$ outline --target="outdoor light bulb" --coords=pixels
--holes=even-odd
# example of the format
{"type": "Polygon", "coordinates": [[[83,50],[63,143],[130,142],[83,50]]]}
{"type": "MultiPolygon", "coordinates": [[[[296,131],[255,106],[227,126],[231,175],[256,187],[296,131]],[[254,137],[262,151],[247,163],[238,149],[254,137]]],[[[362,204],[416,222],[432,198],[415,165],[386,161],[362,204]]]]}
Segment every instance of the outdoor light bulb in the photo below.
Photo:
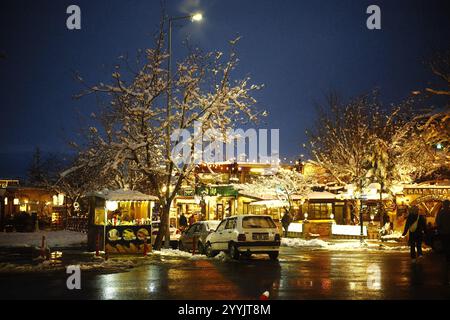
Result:
{"type": "Polygon", "coordinates": [[[118,209],[118,203],[115,201],[106,201],[106,209],[109,211],[114,211],[118,209]]]}
{"type": "Polygon", "coordinates": [[[439,142],[436,146],[436,149],[441,150],[443,149],[443,145],[440,143],[439,142]]]}
{"type": "Polygon", "coordinates": [[[202,14],[201,13],[197,13],[192,16],[192,21],[198,22],[202,20],[203,18],[202,14]]]}
{"type": "Polygon", "coordinates": [[[308,213],[305,213],[304,216],[306,220],[308,217],[308,213]]]}

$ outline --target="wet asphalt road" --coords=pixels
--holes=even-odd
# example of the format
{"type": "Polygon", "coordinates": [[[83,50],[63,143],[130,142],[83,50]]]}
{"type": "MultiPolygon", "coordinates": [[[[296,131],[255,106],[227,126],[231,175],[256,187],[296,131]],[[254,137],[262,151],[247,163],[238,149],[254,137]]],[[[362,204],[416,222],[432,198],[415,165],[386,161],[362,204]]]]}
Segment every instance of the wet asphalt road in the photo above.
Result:
{"type": "Polygon", "coordinates": [[[0,274],[0,299],[209,299],[258,299],[259,295],[267,289],[270,293],[270,299],[450,299],[450,286],[445,284],[443,257],[429,252],[416,266],[411,263],[407,252],[338,252],[289,248],[282,248],[279,261],[270,261],[263,255],[237,261],[210,259],[191,260],[183,257],[155,257],[146,265],[122,272],[109,274],[104,274],[94,271],[82,271],[81,290],[67,290],[66,285],[67,275],[63,272],[24,274],[0,274]]]}

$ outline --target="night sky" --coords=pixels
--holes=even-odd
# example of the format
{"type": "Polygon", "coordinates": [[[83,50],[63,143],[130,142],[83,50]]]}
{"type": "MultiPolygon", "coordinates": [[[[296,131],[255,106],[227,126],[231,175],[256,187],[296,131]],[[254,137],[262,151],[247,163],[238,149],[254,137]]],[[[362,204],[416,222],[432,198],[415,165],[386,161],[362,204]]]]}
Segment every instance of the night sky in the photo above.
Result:
{"type": "MultiPolygon", "coordinates": [[[[191,42],[206,50],[226,50],[228,41],[238,36],[242,36],[239,46],[240,65],[235,77],[251,76],[255,83],[265,83],[265,88],[257,94],[259,107],[269,111],[264,128],[281,128],[280,135],[282,156],[293,157],[303,152],[300,147],[305,141],[305,129],[311,126],[315,113],[315,102],[321,101],[327,92],[335,89],[347,98],[379,87],[384,103],[399,101],[414,90],[423,88],[433,77],[423,61],[433,53],[450,47],[450,11],[448,1],[427,0],[417,1],[342,1],[208,0],[176,1],[167,1],[167,10],[170,15],[177,16],[200,10],[205,14],[202,24],[184,23],[176,27],[174,35],[174,58],[183,56],[182,40],[190,35],[191,42]],[[366,8],[372,4],[380,5],[382,14],[382,30],[371,31],[366,28],[366,8]]],[[[118,57],[123,54],[134,57],[138,49],[151,45],[153,32],[157,31],[161,9],[159,0],[24,1],[3,0],[0,5],[0,51],[6,58],[0,58],[1,103],[0,112],[0,178],[22,177],[35,146],[46,152],[68,153],[67,141],[75,138],[75,131],[79,124],[79,114],[88,115],[97,108],[94,97],[74,101],[73,96],[83,89],[72,75],[77,70],[89,83],[107,82],[118,57]],[[70,31],[66,28],[66,8],[71,4],[79,5],[82,12],[82,30],[70,31]]]]}

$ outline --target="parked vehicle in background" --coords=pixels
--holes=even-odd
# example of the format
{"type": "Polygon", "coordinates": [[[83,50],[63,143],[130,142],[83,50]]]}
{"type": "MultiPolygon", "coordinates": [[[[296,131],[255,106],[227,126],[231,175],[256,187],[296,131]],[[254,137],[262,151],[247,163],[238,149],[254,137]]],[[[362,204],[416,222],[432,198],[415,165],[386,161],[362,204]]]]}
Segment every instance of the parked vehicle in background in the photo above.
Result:
{"type": "Polygon", "coordinates": [[[221,221],[213,220],[209,220],[205,221],[202,221],[195,223],[189,227],[186,231],[182,232],[181,236],[178,243],[179,249],[185,251],[192,251],[195,243],[196,251],[203,254],[205,251],[206,238],[210,233],[215,231],[221,221]]]}
{"type": "MultiPolygon", "coordinates": [[[[181,234],[180,230],[176,228],[171,225],[170,228],[170,247],[174,249],[178,248],[178,242],[181,235],[181,234]]],[[[156,221],[152,222],[152,228],[151,241],[152,247],[154,244],[159,231],[160,225],[160,221],[156,221]]],[[[164,239],[163,242],[164,244],[164,239]]]]}
{"type": "Polygon", "coordinates": [[[241,254],[249,256],[254,253],[261,253],[268,254],[272,260],[278,259],[281,237],[278,229],[270,216],[262,215],[239,215],[224,219],[213,233],[207,236],[205,250],[207,255],[211,257],[214,256],[221,251],[228,252],[233,259],[238,259],[241,254]]]}

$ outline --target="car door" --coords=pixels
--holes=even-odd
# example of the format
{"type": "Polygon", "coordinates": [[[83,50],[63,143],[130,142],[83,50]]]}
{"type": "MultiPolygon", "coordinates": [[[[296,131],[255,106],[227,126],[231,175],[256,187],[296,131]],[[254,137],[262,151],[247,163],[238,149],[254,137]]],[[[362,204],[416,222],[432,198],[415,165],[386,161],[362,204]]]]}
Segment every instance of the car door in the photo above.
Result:
{"type": "Polygon", "coordinates": [[[226,222],[227,224],[227,219],[224,219],[219,225],[214,233],[212,234],[210,239],[211,247],[214,250],[223,250],[223,245],[222,245],[225,228],[226,222]]]}
{"type": "Polygon", "coordinates": [[[228,245],[230,241],[236,241],[235,237],[235,233],[236,225],[237,218],[229,218],[225,226],[225,229],[223,233],[224,234],[223,239],[223,250],[224,250],[228,249],[228,245]]]}

